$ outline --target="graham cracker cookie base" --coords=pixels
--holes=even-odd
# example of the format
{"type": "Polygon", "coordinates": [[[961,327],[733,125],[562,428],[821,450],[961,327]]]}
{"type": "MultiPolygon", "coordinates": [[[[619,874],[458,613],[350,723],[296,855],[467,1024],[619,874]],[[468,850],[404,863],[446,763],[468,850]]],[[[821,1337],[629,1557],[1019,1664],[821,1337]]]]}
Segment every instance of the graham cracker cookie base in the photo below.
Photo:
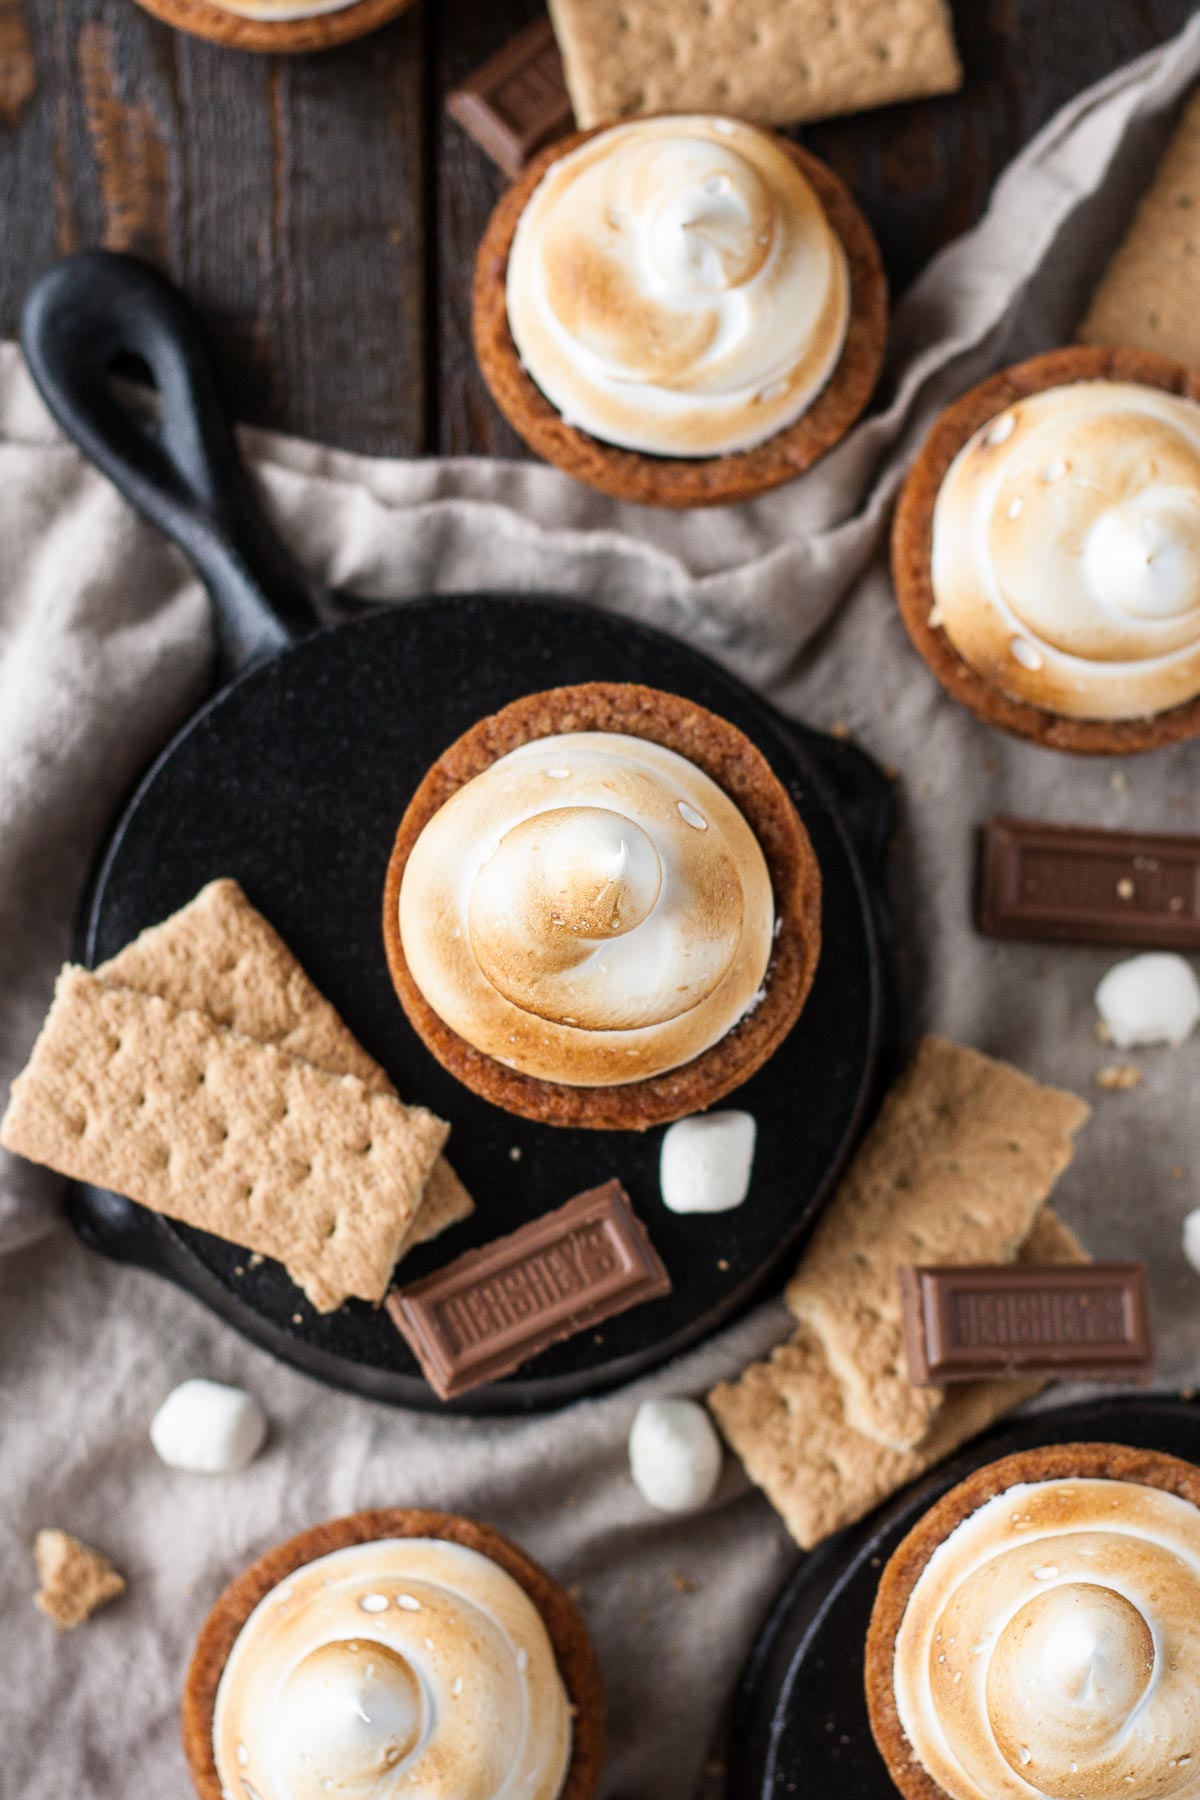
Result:
{"type": "Polygon", "coordinates": [[[1077,334],[1081,343],[1135,346],[1200,368],[1200,92],[1198,88],[1188,100],[1157,174],[1142,199],[1129,230],[1104,273],[1077,334]]]}
{"type": "MultiPolygon", "coordinates": [[[[284,941],[231,878],[210,881],[193,900],[161,924],[150,927],[93,973],[107,984],[156,995],[175,1007],[198,1011],[240,1035],[274,1047],[332,1075],[354,1075],[372,1092],[398,1097],[387,1075],[359,1044],[334,1007],[316,987],[284,941]]],[[[411,1226],[400,1245],[399,1258],[415,1244],[427,1241],[474,1212],[473,1201],[445,1158],[437,1158],[411,1226]]]]}
{"type": "Polygon", "coordinates": [[[209,0],[137,0],[143,9],[167,25],[223,46],[248,51],[276,54],[298,53],[328,49],[366,35],[409,8],[414,0],[356,0],[332,13],[292,20],[242,17],[226,11],[209,0]]]}
{"type": "Polygon", "coordinates": [[[948,693],[984,722],[1042,747],[1084,754],[1131,754],[1200,736],[1200,698],[1149,718],[1120,721],[1093,721],[1062,717],[1006,695],[963,660],[944,630],[929,623],[935,600],[930,576],[934,512],[939,490],[954,458],[975,432],[1007,407],[1032,394],[1064,383],[1100,379],[1142,383],[1200,402],[1200,373],[1144,350],[1080,345],[1047,352],[1003,371],[976,386],[945,410],[935,423],[901,489],[891,539],[891,566],[897,601],[911,641],[948,693]]]}
{"type": "Polygon", "coordinates": [[[958,89],[963,79],[945,0],[814,0],[548,0],[577,120],[583,126],[665,110],[723,112],[770,124],[803,122],[958,89]]]}
{"type": "Polygon", "coordinates": [[[898,1271],[901,1265],[990,1263],[1012,1261],[1073,1153],[1072,1138],[1091,1111],[1079,1097],[1035,1082],[1013,1067],[941,1038],[927,1036],[886,1098],[877,1119],[856,1153],[784,1294],[789,1309],[818,1339],[842,1390],[847,1422],[889,1449],[906,1450],[919,1445],[946,1396],[943,1387],[912,1385],[905,1366],[898,1271]]]}
{"type": "Polygon", "coordinates": [[[866,1639],[865,1684],[872,1733],[891,1777],[906,1800],[950,1800],[941,1786],[918,1762],[901,1727],[894,1694],[893,1671],[896,1639],[912,1592],[930,1557],[960,1523],[1013,1484],[1076,1478],[1120,1480],[1163,1489],[1200,1506],[1200,1468],[1164,1453],[1105,1443],[1073,1443],[1019,1452],[980,1468],[952,1489],[922,1517],[895,1551],[883,1571],[866,1639]]]}
{"type": "Polygon", "coordinates": [[[473,1092],[513,1113],[545,1124],[598,1129],[642,1130],[703,1110],[745,1082],[772,1054],[795,1023],[808,997],[820,952],[821,876],[808,836],[791,799],[762,754],[740,730],[694,702],[637,684],[591,683],[532,693],[479,722],[447,749],[423,779],[401,821],[390,858],[383,898],[383,932],[390,973],[408,1018],[438,1062],[473,1092]],[[398,915],[400,888],[408,856],[425,825],[457,790],[520,745],[552,735],[579,731],[611,732],[644,738],[676,751],[707,773],[741,808],[763,851],[772,881],[778,928],[761,1003],[701,1057],[649,1080],[608,1087],[567,1086],[522,1075],[472,1047],[437,1016],[414,982],[401,944],[398,915]]]}
{"type": "Polygon", "coordinates": [[[16,1080],[0,1132],[4,1147],[77,1180],[112,1189],[160,1213],[286,1263],[318,1310],[332,1310],[351,1294],[377,1303],[387,1291],[398,1249],[449,1128],[430,1113],[369,1090],[354,1076],[336,1077],[153,996],[107,986],[88,971],[68,965],[59,976],[53,1003],[26,1067],[16,1080]]]}
{"type": "Polygon", "coordinates": [[[460,1516],[424,1509],[384,1509],[361,1512],[311,1528],[265,1553],[228,1586],[213,1607],[200,1632],[185,1681],[181,1718],[184,1752],[199,1800],[223,1800],[211,1740],[218,1683],[239,1631],[261,1599],[292,1572],[322,1556],[351,1545],[387,1538],[421,1537],[441,1539],[481,1553],[506,1571],[528,1594],[545,1624],[572,1711],[572,1752],[567,1774],[558,1800],[592,1800],[598,1785],[605,1754],[606,1725],[604,1688],[598,1660],[579,1613],[563,1589],[527,1555],[490,1527],[460,1516]]]}
{"type": "Polygon", "coordinates": [[[507,265],[514,234],[523,209],[551,163],[596,134],[587,130],[561,139],[537,156],[497,204],[478,250],[473,289],[473,332],[477,359],[497,406],[525,442],[539,456],[600,491],[619,499],[670,508],[716,505],[750,499],[800,475],[845,435],[869,402],[883,361],[887,326],[887,283],[875,237],[848,189],[827,166],[787,139],[778,140],[811,184],[846,254],[850,279],[850,317],[841,356],[824,388],[801,418],[754,449],[700,459],[658,457],[612,446],[567,423],[523,367],[509,327],[506,302],[507,265]]]}
{"type": "MultiPolygon", "coordinates": [[[[708,1396],[708,1407],[751,1480],[762,1489],[798,1545],[807,1551],[836,1531],[856,1522],[882,1501],[1041,1390],[1041,1382],[981,1381],[953,1387],[921,1443],[909,1450],[888,1450],[847,1422],[842,1391],[816,1337],[804,1327],[767,1359],[751,1365],[736,1382],[719,1384],[708,1396]]],[[[1037,1266],[1086,1262],[1088,1257],[1073,1234],[1048,1207],[1039,1214],[1017,1260],[1037,1266]]]]}

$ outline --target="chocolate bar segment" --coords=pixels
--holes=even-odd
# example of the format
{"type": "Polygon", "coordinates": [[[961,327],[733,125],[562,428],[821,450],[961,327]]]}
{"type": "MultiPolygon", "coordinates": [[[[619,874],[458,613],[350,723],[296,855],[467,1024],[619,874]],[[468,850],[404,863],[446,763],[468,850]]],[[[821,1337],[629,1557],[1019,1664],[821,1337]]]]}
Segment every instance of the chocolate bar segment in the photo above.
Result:
{"type": "Polygon", "coordinates": [[[614,1180],[575,1197],[563,1206],[483,1248],[468,1252],[441,1270],[389,1295],[386,1307],[436,1393],[445,1400],[506,1375],[554,1343],[671,1290],[670,1279],[619,1182],[614,1180]]]}
{"type": "Polygon", "coordinates": [[[999,817],[987,824],[983,838],[979,886],[979,929],[992,937],[1092,943],[1184,951],[1200,948],[1200,838],[1110,831],[999,817]]]}
{"type": "Polygon", "coordinates": [[[447,97],[447,110],[507,175],[514,178],[537,151],[574,128],[574,117],[564,78],[562,61],[549,19],[543,16],[524,29],[485,64],[447,97]]]}
{"type": "Polygon", "coordinates": [[[1039,1267],[1027,1264],[942,1266],[900,1270],[904,1342],[910,1381],[919,1386],[992,1379],[1070,1379],[1141,1381],[1149,1379],[1153,1365],[1145,1267],[1141,1264],[1092,1263],[1070,1266],[1039,1267]]]}

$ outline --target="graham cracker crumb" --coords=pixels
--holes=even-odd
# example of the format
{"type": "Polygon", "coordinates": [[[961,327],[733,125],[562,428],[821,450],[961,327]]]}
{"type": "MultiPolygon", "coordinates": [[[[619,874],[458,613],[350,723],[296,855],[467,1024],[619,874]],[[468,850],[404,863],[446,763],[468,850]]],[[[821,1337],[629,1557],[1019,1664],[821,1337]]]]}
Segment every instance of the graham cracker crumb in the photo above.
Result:
{"type": "Polygon", "coordinates": [[[1142,1071],[1130,1064],[1117,1064],[1105,1067],[1098,1071],[1095,1078],[1097,1086],[1103,1089],[1113,1091],[1122,1091],[1134,1089],[1143,1083],[1142,1071]]]}
{"type": "Polygon", "coordinates": [[[33,1554],[41,1589],[35,1596],[35,1605],[61,1630],[73,1630],[98,1608],[121,1594],[126,1582],[105,1556],[63,1530],[45,1527],[36,1533],[33,1554]]]}

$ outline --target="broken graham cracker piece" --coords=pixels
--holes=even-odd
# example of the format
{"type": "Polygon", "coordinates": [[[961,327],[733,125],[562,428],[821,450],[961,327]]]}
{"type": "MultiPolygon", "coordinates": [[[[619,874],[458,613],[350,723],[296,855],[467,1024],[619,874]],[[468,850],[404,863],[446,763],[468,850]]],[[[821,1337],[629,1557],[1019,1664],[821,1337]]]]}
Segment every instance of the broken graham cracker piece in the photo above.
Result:
{"type": "MultiPolygon", "coordinates": [[[[331,1003],[319,991],[282,938],[250,902],[236,880],[225,878],[209,882],[193,900],[161,924],[151,927],[93,972],[106,983],[156,995],[176,1007],[198,1011],[241,1035],[278,1048],[329,1073],[354,1075],[373,1093],[396,1094],[385,1072],[362,1048],[331,1003]]],[[[473,1201],[445,1158],[440,1156],[433,1168],[411,1228],[399,1250],[400,1257],[413,1244],[427,1241],[474,1212],[473,1201]]]]}
{"type": "Polygon", "coordinates": [[[34,1560],[41,1589],[35,1596],[35,1605],[61,1630],[72,1630],[83,1622],[99,1607],[120,1595],[125,1590],[125,1581],[105,1556],[59,1528],[45,1528],[37,1532],[34,1545],[34,1560]]]}
{"type": "Polygon", "coordinates": [[[1152,351],[1200,368],[1200,87],[1190,96],[1156,175],[1142,199],[1127,234],[1113,256],[1093,296],[1077,335],[1082,343],[1127,346],[1152,351]]]}
{"type": "MultiPolygon", "coordinates": [[[[842,1391],[815,1336],[804,1327],[765,1361],[752,1364],[736,1382],[720,1384],[708,1397],[709,1408],[751,1480],[762,1489],[801,1548],[808,1551],[824,1538],[864,1517],[872,1508],[1039,1391],[1043,1383],[992,1381],[964,1384],[948,1394],[922,1442],[909,1450],[890,1450],[854,1429],[846,1420],[842,1391]]],[[[1034,1265],[1072,1264],[1089,1260],[1073,1234],[1049,1208],[1039,1212],[1019,1259],[1034,1265]]]]}
{"type": "Polygon", "coordinates": [[[432,1115],[370,1090],[355,1076],[333,1076],[276,1049],[231,1032],[197,1011],[177,1008],[157,997],[106,985],[90,972],[68,965],[59,976],[55,998],[27,1066],[15,1082],[0,1132],[3,1146],[72,1178],[115,1190],[160,1213],[285,1262],[318,1310],[330,1311],[351,1295],[378,1302],[386,1292],[399,1246],[448,1129],[432,1115]]]}
{"type": "Polygon", "coordinates": [[[921,1442],[944,1398],[941,1388],[914,1388],[905,1378],[898,1269],[905,1264],[1008,1262],[1028,1236],[1035,1216],[1073,1155],[1072,1135],[1090,1114],[1087,1104],[1072,1094],[1041,1085],[1007,1065],[940,1038],[923,1039],[908,1070],[889,1093],[874,1125],[858,1151],[784,1296],[789,1308],[819,1341],[844,1395],[847,1422],[891,1450],[909,1450],[921,1442]]]}
{"type": "Polygon", "coordinates": [[[816,0],[548,0],[576,119],[581,128],[657,112],[724,114],[770,125],[796,123],[958,89],[963,79],[946,0],[816,0]]]}

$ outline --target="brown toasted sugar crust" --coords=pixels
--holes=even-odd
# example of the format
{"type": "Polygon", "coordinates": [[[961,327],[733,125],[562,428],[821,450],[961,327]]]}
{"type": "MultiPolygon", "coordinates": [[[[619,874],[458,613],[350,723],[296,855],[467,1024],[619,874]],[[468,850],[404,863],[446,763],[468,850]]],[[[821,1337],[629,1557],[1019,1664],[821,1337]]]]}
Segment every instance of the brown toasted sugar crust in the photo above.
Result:
{"type": "Polygon", "coordinates": [[[1163,1489],[1200,1506],[1200,1467],[1163,1453],[1106,1443],[1078,1443],[1039,1448],[1011,1455],[977,1470],[947,1493],[916,1524],[889,1559],[882,1575],[867,1635],[865,1681],[872,1733],[894,1783],[907,1800],[950,1800],[943,1789],[916,1759],[902,1730],[894,1694],[893,1667],[896,1639],[914,1587],[933,1553],[958,1525],[997,1495],[1018,1483],[1083,1478],[1120,1480],[1163,1489]]]}
{"type": "Polygon", "coordinates": [[[347,42],[373,31],[410,6],[414,0],[358,0],[331,14],[292,20],[251,19],[230,14],[208,0],[138,0],[144,9],[165,23],[196,36],[234,48],[269,53],[292,53],[319,50],[347,42]]]}
{"type": "Polygon", "coordinates": [[[383,929],[390,973],[409,1019],[437,1060],[467,1087],[504,1109],[545,1124],[604,1129],[645,1129],[707,1108],[748,1079],[771,1055],[798,1019],[811,987],[820,951],[821,878],[815,854],[791,799],[762,754],[738,728],[691,701],[637,684],[594,683],[548,690],[522,698],[472,727],[439,758],[419,786],[400,824],[388,868],[383,905],[383,929]],[[676,751],[701,768],[738,804],[764,851],[774,892],[778,929],[762,1002],[717,1043],[695,1060],[654,1078],[614,1087],[572,1087],[522,1075],[469,1045],[438,1017],[414,983],[401,945],[398,917],[400,887],[408,856],[423,827],[459,788],[523,743],[575,730],[640,736],[676,751]]]}
{"type": "Polygon", "coordinates": [[[497,406],[532,450],[578,479],[614,497],[673,509],[735,502],[754,497],[800,475],[845,435],[868,403],[877,381],[885,349],[888,307],[886,278],[873,232],[847,188],[827,166],[790,141],[776,138],[810,182],[846,254],[850,278],[850,318],[841,356],[824,388],[801,418],[760,445],[745,451],[699,459],[660,457],[611,446],[566,422],[523,368],[508,323],[505,293],[509,252],[520,215],[550,164],[597,133],[593,130],[569,135],[539,155],[499,200],[478,250],[474,280],[473,323],[476,356],[497,406]]]}
{"type": "Polygon", "coordinates": [[[212,1747],[214,1709],[218,1685],[231,1649],[245,1621],[266,1593],[295,1570],[333,1551],[364,1542],[394,1537],[434,1537],[476,1550],[503,1568],[530,1596],[546,1627],[572,1710],[572,1755],[559,1800],[593,1800],[605,1755],[606,1709],[600,1666],[581,1617],[563,1589],[531,1559],[492,1528],[460,1516],[424,1509],[384,1509],[359,1512],[315,1527],[266,1552],[224,1590],[201,1629],[186,1678],[182,1706],[182,1731],[185,1754],[199,1800],[223,1800],[212,1747]]]}
{"type": "Polygon", "coordinates": [[[1157,387],[1193,401],[1200,401],[1200,373],[1149,351],[1122,348],[1073,346],[1042,354],[990,377],[949,406],[935,423],[905,481],[896,509],[891,542],[892,575],[899,607],[912,642],[947,691],[985,723],[1048,748],[1086,754],[1129,754],[1181,741],[1200,734],[1200,698],[1149,718],[1119,721],[1092,721],[1063,717],[1006,695],[963,660],[944,630],[929,623],[934,600],[930,574],[934,509],[941,484],[956,455],[979,428],[1015,402],[1051,387],[1084,380],[1107,379],[1157,387]]]}

